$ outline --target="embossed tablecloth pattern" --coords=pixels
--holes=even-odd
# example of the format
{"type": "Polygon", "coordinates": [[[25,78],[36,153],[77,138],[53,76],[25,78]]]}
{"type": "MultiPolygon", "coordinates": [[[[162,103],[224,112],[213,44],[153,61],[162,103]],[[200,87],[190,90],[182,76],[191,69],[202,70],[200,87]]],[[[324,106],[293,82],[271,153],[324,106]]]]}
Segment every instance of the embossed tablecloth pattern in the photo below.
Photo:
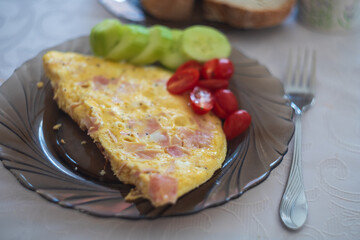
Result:
{"type": "MultiPolygon", "coordinates": [[[[305,47],[318,50],[318,80],[316,105],[303,117],[303,162],[306,193],[309,203],[309,216],[304,228],[296,232],[287,231],[281,224],[279,216],[279,203],[289,171],[292,143],[286,157],[265,182],[246,193],[240,198],[222,206],[206,210],[191,216],[161,219],[150,221],[133,221],[118,219],[105,219],[93,217],[70,209],[66,209],[45,200],[35,193],[24,188],[1,164],[0,169],[0,239],[179,239],[290,239],[360,239],[360,106],[360,31],[342,33],[321,33],[312,31],[297,23],[293,15],[281,27],[256,31],[236,31],[230,34],[231,42],[249,56],[258,60],[267,67],[277,78],[284,78],[288,48],[305,47]]],[[[38,0],[28,1],[0,0],[0,84],[11,75],[13,71],[25,61],[33,57],[40,51],[69,39],[88,34],[92,26],[104,18],[111,17],[95,0],[53,1],[38,0]]]]}

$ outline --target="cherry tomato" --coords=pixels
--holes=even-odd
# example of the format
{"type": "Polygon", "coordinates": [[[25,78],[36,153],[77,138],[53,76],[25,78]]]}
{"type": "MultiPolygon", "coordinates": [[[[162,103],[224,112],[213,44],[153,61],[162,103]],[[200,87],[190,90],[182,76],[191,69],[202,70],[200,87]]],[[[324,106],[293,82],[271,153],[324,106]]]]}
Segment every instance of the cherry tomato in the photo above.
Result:
{"type": "Polygon", "coordinates": [[[190,100],[192,108],[196,114],[204,114],[208,112],[213,108],[214,104],[214,98],[212,93],[210,90],[196,86],[190,94],[190,100]]]}
{"type": "Polygon", "coordinates": [[[206,79],[216,79],[229,80],[233,74],[234,70],[234,67],[232,63],[229,59],[225,58],[216,58],[206,62],[203,66],[200,71],[201,75],[201,78],[206,79]]]}
{"type": "Polygon", "coordinates": [[[219,118],[223,119],[227,119],[226,118],[228,115],[228,113],[223,110],[218,103],[217,104],[215,100],[214,105],[213,109],[212,109],[216,116],[217,115],[219,118]]]}
{"type": "Polygon", "coordinates": [[[251,122],[251,116],[247,111],[243,110],[239,110],[234,112],[226,118],[223,128],[226,136],[227,140],[231,140],[243,133],[249,126],[251,122]]]}
{"type": "Polygon", "coordinates": [[[213,79],[214,77],[214,72],[216,67],[218,63],[218,59],[216,58],[211,60],[210,60],[204,63],[204,64],[200,71],[201,75],[201,78],[206,79],[213,79]]]}
{"type": "Polygon", "coordinates": [[[202,64],[194,60],[189,60],[178,67],[175,73],[181,72],[182,71],[186,69],[193,68],[198,69],[196,70],[200,71],[202,67],[202,64]]]}
{"type": "Polygon", "coordinates": [[[167,89],[170,93],[175,94],[181,94],[187,91],[187,90],[191,90],[196,85],[199,80],[199,71],[195,69],[186,69],[178,73],[176,73],[168,80],[167,85],[167,89]]]}
{"type": "Polygon", "coordinates": [[[229,115],[237,110],[238,110],[238,103],[235,95],[228,89],[220,89],[214,92],[214,97],[215,101],[214,108],[213,110],[216,115],[221,118],[224,119],[229,115]]]}
{"type": "Polygon", "coordinates": [[[208,79],[204,80],[200,80],[198,83],[198,86],[209,89],[209,90],[224,89],[228,88],[229,82],[229,81],[220,80],[216,79],[208,79]]]}
{"type": "Polygon", "coordinates": [[[230,79],[232,76],[234,71],[234,67],[232,62],[229,59],[225,58],[220,58],[218,61],[218,63],[214,71],[214,77],[218,79],[230,79]]]}

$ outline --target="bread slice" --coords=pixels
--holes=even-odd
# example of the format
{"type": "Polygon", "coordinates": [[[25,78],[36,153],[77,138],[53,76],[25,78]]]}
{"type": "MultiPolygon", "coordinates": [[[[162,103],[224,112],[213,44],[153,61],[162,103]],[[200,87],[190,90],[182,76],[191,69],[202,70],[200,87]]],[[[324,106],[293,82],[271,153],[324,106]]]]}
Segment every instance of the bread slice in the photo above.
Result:
{"type": "Polygon", "coordinates": [[[227,23],[235,27],[248,29],[253,28],[263,28],[275,26],[284,21],[291,11],[296,1],[294,0],[204,0],[203,6],[205,17],[208,20],[227,23]]]}
{"type": "Polygon", "coordinates": [[[160,0],[162,1],[156,0],[141,0],[142,7],[143,7],[145,11],[149,13],[151,15],[159,19],[165,20],[169,20],[176,21],[189,19],[191,15],[194,7],[194,0],[160,0]]]}

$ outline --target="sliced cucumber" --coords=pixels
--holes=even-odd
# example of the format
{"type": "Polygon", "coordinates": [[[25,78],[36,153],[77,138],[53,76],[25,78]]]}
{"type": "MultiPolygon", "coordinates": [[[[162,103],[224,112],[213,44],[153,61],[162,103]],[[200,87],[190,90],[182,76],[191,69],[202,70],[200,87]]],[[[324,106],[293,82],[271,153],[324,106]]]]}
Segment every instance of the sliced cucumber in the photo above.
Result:
{"type": "Polygon", "coordinates": [[[169,28],[162,26],[157,25],[150,28],[149,44],[148,42],[148,44],[143,51],[129,61],[135,64],[150,64],[155,62],[162,58],[163,54],[169,49],[172,39],[172,36],[171,31],[169,28]]]}
{"type": "Polygon", "coordinates": [[[181,64],[188,60],[188,58],[182,53],[181,48],[181,43],[183,32],[182,30],[174,29],[172,31],[172,41],[170,46],[167,52],[165,52],[163,56],[160,60],[160,63],[164,66],[170,69],[174,69],[178,68],[181,64]]]}
{"type": "Polygon", "coordinates": [[[139,54],[145,48],[149,41],[149,30],[145,27],[140,25],[131,24],[127,25],[122,25],[122,37],[119,43],[110,51],[106,57],[108,59],[116,61],[123,60],[127,60],[139,54]]]}
{"type": "Polygon", "coordinates": [[[94,54],[97,56],[106,56],[111,49],[120,41],[122,33],[122,29],[120,21],[119,21],[115,19],[106,19],[104,20],[93,27],[90,34],[90,44],[94,54]]]}
{"type": "Polygon", "coordinates": [[[231,46],[225,35],[215,29],[211,27],[197,25],[199,26],[193,26],[186,29],[184,31],[182,39],[182,51],[188,58],[196,60],[202,62],[204,62],[210,59],[214,58],[229,57],[231,50],[231,46]]]}

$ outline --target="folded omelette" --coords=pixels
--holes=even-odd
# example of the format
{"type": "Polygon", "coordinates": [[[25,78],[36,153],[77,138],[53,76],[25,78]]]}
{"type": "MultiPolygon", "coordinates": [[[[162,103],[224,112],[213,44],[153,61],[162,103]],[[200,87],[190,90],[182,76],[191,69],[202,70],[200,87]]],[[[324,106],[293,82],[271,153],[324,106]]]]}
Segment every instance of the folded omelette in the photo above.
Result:
{"type": "Polygon", "coordinates": [[[189,105],[188,96],[171,95],[166,88],[166,83],[172,73],[154,66],[141,67],[128,64],[111,62],[100,58],[73,53],[66,53],[51,51],[43,55],[43,63],[46,74],[51,81],[54,92],[54,98],[60,108],[65,112],[79,125],[81,129],[87,132],[102,152],[105,158],[110,161],[113,172],[121,182],[135,186],[125,198],[130,201],[141,197],[150,200],[155,207],[170,203],[175,203],[179,197],[206,182],[221,165],[225,158],[226,152],[226,141],[222,128],[221,121],[211,113],[204,115],[196,115],[189,105]]]}

